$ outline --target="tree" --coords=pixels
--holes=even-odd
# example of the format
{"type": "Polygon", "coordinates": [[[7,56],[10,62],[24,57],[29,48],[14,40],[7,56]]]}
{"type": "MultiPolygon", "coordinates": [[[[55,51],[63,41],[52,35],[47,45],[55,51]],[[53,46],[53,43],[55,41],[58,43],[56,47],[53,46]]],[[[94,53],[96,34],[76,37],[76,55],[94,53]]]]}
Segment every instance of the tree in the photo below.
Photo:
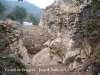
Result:
{"type": "Polygon", "coordinates": [[[15,20],[18,20],[18,18],[21,22],[22,24],[22,20],[27,16],[27,12],[25,8],[23,7],[16,6],[13,10],[12,13],[15,20]]]}
{"type": "Polygon", "coordinates": [[[5,7],[0,1],[0,14],[3,14],[4,10],[5,12],[5,7]]]}
{"type": "Polygon", "coordinates": [[[12,20],[16,20],[14,17],[13,12],[11,12],[7,14],[6,17],[12,19],[12,20]]]}
{"type": "Polygon", "coordinates": [[[28,15],[29,17],[29,21],[33,23],[33,25],[37,25],[38,24],[38,20],[36,18],[33,13],[29,13],[28,15]]]}

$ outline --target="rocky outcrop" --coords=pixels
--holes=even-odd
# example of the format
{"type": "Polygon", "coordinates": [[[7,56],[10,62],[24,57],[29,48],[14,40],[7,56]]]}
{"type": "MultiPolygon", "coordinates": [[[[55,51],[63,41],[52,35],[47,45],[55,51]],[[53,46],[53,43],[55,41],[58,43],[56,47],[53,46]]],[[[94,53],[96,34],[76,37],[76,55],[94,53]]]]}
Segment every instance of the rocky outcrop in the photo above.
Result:
{"type": "Polygon", "coordinates": [[[49,63],[50,63],[50,49],[48,48],[46,48],[40,51],[40,52],[33,56],[32,61],[32,65],[42,65],[40,64],[45,65],[49,63]]]}
{"type": "Polygon", "coordinates": [[[21,31],[18,29],[23,25],[21,25],[17,22],[9,20],[2,20],[4,21],[0,21],[1,31],[1,33],[7,40],[12,53],[14,53],[9,55],[12,57],[17,57],[24,58],[20,60],[23,61],[25,63],[29,63],[30,62],[30,58],[28,57],[27,50],[23,45],[23,42],[21,38],[21,31]]]}
{"type": "MultiPolygon", "coordinates": [[[[26,69],[25,65],[22,64],[18,58],[15,58],[17,57],[13,55],[17,55],[16,54],[14,54],[18,52],[14,50],[17,50],[15,48],[13,49],[11,46],[12,43],[19,40],[16,39],[18,39],[20,35],[21,34],[17,33],[16,24],[20,25],[18,24],[20,23],[15,22],[11,23],[13,22],[10,20],[2,20],[4,21],[0,21],[0,75],[4,75],[2,74],[7,75],[12,75],[10,74],[15,75],[29,75],[26,71],[22,71],[23,68],[25,70],[26,69]],[[21,71],[16,71],[19,69],[21,71]]],[[[14,43],[13,46],[16,45],[16,47],[18,46],[14,43]]]]}
{"type": "Polygon", "coordinates": [[[56,50],[59,51],[59,47],[63,49],[60,49],[60,51],[65,52],[60,56],[63,58],[61,58],[64,64],[69,65],[69,70],[72,70],[76,68],[81,65],[90,58],[92,58],[93,55],[95,50],[99,45],[99,37],[100,39],[98,32],[99,25],[97,29],[93,26],[95,25],[96,27],[99,23],[100,13],[99,9],[95,14],[93,11],[93,5],[91,5],[91,0],[88,0],[88,2],[84,0],[82,3],[77,2],[79,1],[73,0],[55,0],[53,4],[49,6],[44,9],[39,26],[45,29],[47,29],[50,34],[53,35],[53,39],[54,38],[50,44],[52,44],[52,43],[55,39],[60,38],[61,40],[58,44],[53,47],[50,45],[49,44],[50,52],[54,52],[52,56],[57,54],[58,56],[58,52],[56,52],[56,50]],[[93,39],[94,41],[98,40],[98,45],[96,41],[95,43],[96,43],[95,47],[92,43],[93,39]],[[95,35],[97,36],[92,36],[95,35]],[[60,42],[60,47],[59,45],[60,42]],[[64,47],[66,48],[63,48],[64,47]]]}
{"type": "MultiPolygon", "coordinates": [[[[41,51],[42,47],[43,49],[43,45],[50,37],[50,35],[46,32],[47,31],[42,29],[42,28],[31,26],[32,27],[28,27],[22,26],[20,23],[7,19],[0,21],[1,34],[4,35],[4,36],[7,40],[9,42],[9,46],[11,50],[12,55],[11,53],[10,55],[11,57],[15,57],[19,58],[20,61],[26,65],[30,65],[31,64],[31,60],[34,55],[40,51],[41,51]]],[[[5,40],[5,42],[3,41],[5,43],[7,44],[5,40]]],[[[2,43],[2,41],[0,42],[2,43]]]]}

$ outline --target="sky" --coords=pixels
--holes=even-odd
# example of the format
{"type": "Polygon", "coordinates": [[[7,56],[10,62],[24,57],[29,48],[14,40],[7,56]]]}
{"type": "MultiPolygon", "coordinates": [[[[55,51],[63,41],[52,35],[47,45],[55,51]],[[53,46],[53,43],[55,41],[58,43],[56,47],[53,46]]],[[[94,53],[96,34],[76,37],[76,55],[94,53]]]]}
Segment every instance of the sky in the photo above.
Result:
{"type": "Polygon", "coordinates": [[[55,1],[53,0],[26,0],[31,3],[32,3],[41,8],[44,8],[49,5],[53,3],[55,1]]]}

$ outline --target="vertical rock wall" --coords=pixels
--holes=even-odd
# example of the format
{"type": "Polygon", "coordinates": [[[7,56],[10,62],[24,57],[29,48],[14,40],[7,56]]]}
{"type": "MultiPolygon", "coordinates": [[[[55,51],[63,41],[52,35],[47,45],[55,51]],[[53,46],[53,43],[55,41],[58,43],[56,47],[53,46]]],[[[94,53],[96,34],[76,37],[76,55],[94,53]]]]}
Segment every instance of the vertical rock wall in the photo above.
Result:
{"type": "MultiPolygon", "coordinates": [[[[77,2],[76,0],[55,0],[54,3],[44,9],[39,26],[45,29],[47,29],[50,34],[53,35],[53,40],[57,39],[58,38],[62,39],[59,41],[62,42],[63,45],[62,48],[65,47],[64,50],[64,52],[67,52],[65,53],[63,53],[64,58],[63,56],[62,60],[63,58],[63,63],[67,64],[68,66],[69,64],[69,69],[73,69],[82,64],[83,63],[92,56],[93,56],[93,48],[90,42],[89,41],[91,37],[90,38],[91,30],[91,29],[94,23],[96,26],[99,22],[100,15],[99,14],[100,12],[98,11],[97,13],[93,13],[92,5],[91,4],[90,5],[91,1],[86,2],[85,0],[84,1],[82,4],[77,2]]],[[[52,51],[52,48],[49,49],[52,51]]],[[[56,50],[53,47],[54,51],[56,50]]],[[[63,49],[61,49],[62,50],[63,52],[63,49]]],[[[58,46],[59,48],[59,45],[58,46]]],[[[96,49],[96,46],[95,47],[96,49]]]]}

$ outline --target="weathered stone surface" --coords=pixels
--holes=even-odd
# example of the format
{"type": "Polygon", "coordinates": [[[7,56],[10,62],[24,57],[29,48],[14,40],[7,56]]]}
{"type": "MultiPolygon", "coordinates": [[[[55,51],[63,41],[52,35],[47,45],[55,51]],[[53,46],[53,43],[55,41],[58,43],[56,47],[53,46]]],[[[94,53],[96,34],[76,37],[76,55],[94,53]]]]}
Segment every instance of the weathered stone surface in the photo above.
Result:
{"type": "Polygon", "coordinates": [[[50,45],[51,41],[51,39],[50,39],[44,43],[44,47],[48,47],[50,45]]]}
{"type": "Polygon", "coordinates": [[[44,65],[49,64],[51,60],[50,59],[50,48],[44,48],[44,49],[40,51],[40,52],[33,56],[32,61],[32,65],[44,65]]]}
{"type": "MultiPolygon", "coordinates": [[[[97,46],[93,44],[90,43],[90,40],[93,40],[91,39],[90,38],[92,34],[92,38],[98,39],[99,38],[93,36],[98,35],[98,25],[96,30],[94,26],[95,24],[95,26],[99,24],[99,20],[97,15],[98,13],[99,15],[100,11],[93,13],[92,9],[91,0],[88,1],[88,2],[85,0],[83,0],[83,3],[81,4],[76,1],[77,0],[55,0],[54,3],[49,6],[43,11],[39,26],[45,29],[47,29],[50,34],[53,35],[54,39],[51,42],[49,48],[50,46],[50,50],[52,59],[56,56],[57,58],[55,59],[59,59],[58,58],[56,55],[56,53],[59,57],[59,49],[62,50],[64,53],[61,56],[64,58],[61,58],[64,64],[65,63],[70,66],[69,67],[70,70],[73,69],[82,64],[88,59],[92,57],[90,56],[93,56],[93,52],[97,46]],[[57,39],[60,38],[61,41],[60,41],[56,44],[57,41],[54,40],[57,39]],[[64,50],[64,51],[63,50],[63,46],[65,47],[64,50]],[[93,31],[91,34],[92,29],[93,31]],[[92,28],[93,26],[94,30],[92,28]]],[[[99,46],[99,43],[98,44],[99,46]]]]}
{"type": "MultiPolygon", "coordinates": [[[[18,52],[19,48],[16,47],[18,47],[18,43],[19,41],[18,40],[20,36],[20,33],[18,29],[17,31],[17,25],[16,27],[17,22],[12,22],[14,21],[6,19],[1,21],[0,22],[0,29],[1,27],[0,36],[0,64],[1,62],[0,67],[0,75],[4,75],[2,74],[8,75],[12,75],[10,74],[15,75],[13,74],[17,75],[21,75],[20,74],[24,75],[28,75],[28,74],[25,70],[24,72],[20,71],[21,72],[14,71],[10,71],[12,69],[16,69],[14,68],[18,69],[17,68],[21,69],[25,69],[26,67],[22,64],[18,58],[20,57],[17,58],[18,55],[22,53],[17,54],[19,53],[18,52]],[[19,33],[17,33],[18,30],[19,33]],[[8,70],[9,69],[9,72],[8,70]]],[[[27,54],[22,54],[26,56],[22,56],[21,60],[25,60],[24,61],[23,63],[25,63],[23,64],[28,63],[28,58],[26,58],[27,56],[27,54]]],[[[19,45],[22,46],[23,45],[20,41],[19,45]]],[[[20,50],[22,50],[23,53],[22,47],[20,50]]]]}
{"type": "Polygon", "coordinates": [[[4,27],[5,27],[3,33],[2,31],[2,35],[4,35],[9,43],[9,48],[10,46],[11,52],[14,54],[10,56],[15,57],[21,58],[19,59],[24,62],[21,63],[28,64],[30,63],[30,59],[28,55],[27,50],[24,45],[20,35],[21,35],[21,31],[18,29],[23,26],[18,23],[14,21],[10,20],[3,20],[1,24],[0,25],[4,27]],[[17,27],[17,25],[18,25],[18,26],[17,27]]]}

